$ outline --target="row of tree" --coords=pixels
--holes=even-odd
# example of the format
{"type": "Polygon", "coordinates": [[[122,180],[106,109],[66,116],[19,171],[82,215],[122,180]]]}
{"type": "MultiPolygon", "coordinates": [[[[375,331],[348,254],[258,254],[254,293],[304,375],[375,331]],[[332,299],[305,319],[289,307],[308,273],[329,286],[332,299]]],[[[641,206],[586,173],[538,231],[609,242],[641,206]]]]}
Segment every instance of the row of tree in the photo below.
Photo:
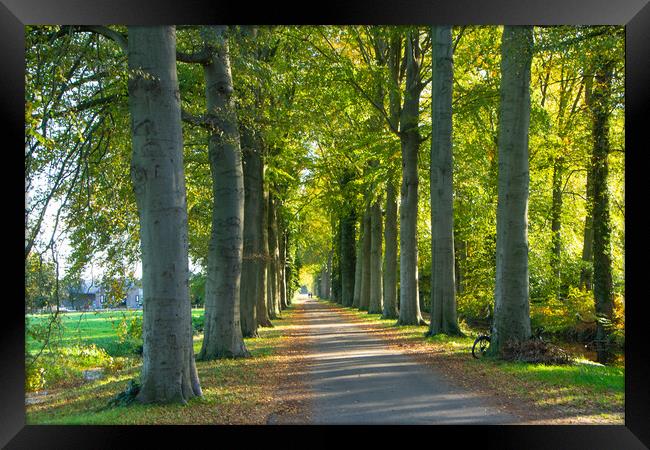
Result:
{"type": "Polygon", "coordinates": [[[622,107],[617,85],[621,79],[621,35],[607,28],[538,29],[505,26],[501,35],[499,77],[493,83],[495,63],[483,70],[481,62],[490,53],[471,51],[474,61],[454,70],[454,53],[465,33],[481,33],[484,45],[490,45],[496,30],[456,29],[455,40],[451,27],[434,27],[429,30],[366,27],[340,33],[322,33],[320,43],[311,43],[324,59],[334,62],[342,80],[369,109],[368,128],[379,134],[395,134],[401,149],[401,158],[395,158],[395,142],[376,144],[363,154],[365,166],[349,161],[341,161],[338,174],[329,184],[337,197],[330,208],[334,238],[315,276],[315,289],[320,296],[410,325],[424,324],[421,314],[422,297],[426,295],[430,314],[429,333],[458,335],[457,294],[462,292],[473,268],[466,251],[472,240],[493,239],[491,255],[475,253],[475,258],[493,265],[491,287],[492,352],[497,355],[508,341],[523,341],[531,337],[530,286],[535,281],[529,272],[529,200],[548,188],[550,208],[544,205],[544,233],[549,234],[545,280],[547,297],[565,299],[571,287],[592,289],[598,356],[600,362],[612,362],[611,345],[607,345],[614,318],[614,290],[612,275],[609,160],[612,152],[610,139],[620,139],[621,131],[612,134],[609,126],[622,107]],[[465,221],[465,203],[480,203],[453,176],[466,180],[479,174],[466,174],[468,140],[462,133],[467,124],[478,126],[489,142],[477,153],[493,152],[482,171],[487,172],[491,200],[472,220],[496,213],[492,227],[479,227],[469,240],[454,219],[465,221]],[[561,230],[571,224],[563,198],[572,193],[566,188],[579,171],[585,172],[576,184],[583,189],[584,213],[573,221],[575,228],[583,228],[582,264],[576,269],[570,268],[561,230]],[[422,132],[431,131],[428,163],[430,220],[418,221],[420,172],[422,132]],[[534,158],[541,152],[547,153],[544,163],[552,174],[547,181],[538,176],[530,192],[530,170],[540,170],[534,158]],[[418,237],[426,232],[429,257],[425,274],[418,274],[418,237]],[[424,123],[421,118],[423,90],[430,90],[429,121],[424,123]],[[479,82],[468,90],[465,72],[477,69],[479,82]],[[399,240],[395,181],[401,177],[399,240]],[[480,99],[488,88],[498,92],[498,98],[480,99]],[[350,182],[358,174],[365,182],[351,189],[350,182]],[[495,118],[484,116],[482,109],[496,109],[495,118]],[[430,69],[421,53],[431,50],[430,69]],[[533,62],[540,81],[530,79],[533,62]],[[397,247],[399,251],[399,284],[396,275],[397,247]],[[459,158],[464,166],[460,169],[452,163],[459,158]],[[427,291],[417,287],[424,277],[427,291]],[[477,115],[475,125],[467,117],[477,115]],[[487,119],[493,131],[485,130],[487,119]],[[395,161],[401,160],[401,175],[395,161]],[[475,105],[479,100],[491,105],[475,105]],[[586,138],[585,144],[573,141],[586,138]]]}
{"type": "Polygon", "coordinates": [[[273,122],[260,111],[283,95],[279,88],[274,93],[264,84],[263,67],[274,55],[273,43],[255,27],[204,26],[184,29],[182,44],[178,43],[175,27],[128,27],[69,26],[63,27],[31,27],[27,29],[26,196],[26,268],[34,253],[54,251],[60,215],[73,246],[69,275],[76,277],[92,256],[104,251],[108,277],[123,269],[132,261],[141,258],[144,299],[142,386],[137,398],[142,402],[182,402],[201,394],[193,347],[189,282],[189,254],[206,270],[204,337],[197,359],[249,356],[243,338],[257,335],[258,326],[268,326],[291,301],[286,288],[295,289],[297,270],[290,254],[292,247],[283,199],[291,186],[276,173],[283,173],[280,165],[270,167],[282,141],[269,131],[273,122]],[[238,41],[239,64],[253,66],[240,74],[241,88],[236,96],[231,67],[230,40],[238,41]],[[43,233],[49,204],[58,202],[50,245],[36,242],[43,233]],[[186,174],[185,148],[199,143],[189,154],[190,163],[200,162],[186,174]],[[118,190],[129,172],[132,189],[118,190]],[[128,129],[115,129],[115,124],[130,122],[128,129]]]}
{"type": "Polygon", "coordinates": [[[205,331],[199,359],[248,356],[243,337],[253,336],[286,308],[299,283],[315,273],[321,296],[397,319],[400,324],[424,324],[421,310],[429,304],[431,333],[458,334],[457,304],[469,295],[494,302],[495,342],[530,335],[529,290],[564,299],[578,271],[584,286],[593,287],[604,336],[612,307],[612,268],[611,247],[619,253],[621,205],[612,210],[607,192],[620,199],[620,160],[613,159],[610,139],[621,147],[620,30],[611,28],[453,27],[161,27],[46,26],[26,28],[26,273],[36,257],[50,256],[57,273],[76,278],[91,261],[99,261],[107,278],[126,278],[134,262],[141,260],[144,300],[142,388],[138,397],[145,402],[183,402],[201,392],[194,361],[188,282],[190,259],[205,275],[205,331]],[[584,260],[592,264],[574,265],[570,243],[584,224],[584,260]],[[65,265],[58,262],[62,236],[72,244],[65,265]],[[528,227],[541,238],[528,248],[528,227]],[[567,195],[586,197],[586,201],[562,202],[567,195]],[[419,151],[429,141],[431,152],[419,151]]]}

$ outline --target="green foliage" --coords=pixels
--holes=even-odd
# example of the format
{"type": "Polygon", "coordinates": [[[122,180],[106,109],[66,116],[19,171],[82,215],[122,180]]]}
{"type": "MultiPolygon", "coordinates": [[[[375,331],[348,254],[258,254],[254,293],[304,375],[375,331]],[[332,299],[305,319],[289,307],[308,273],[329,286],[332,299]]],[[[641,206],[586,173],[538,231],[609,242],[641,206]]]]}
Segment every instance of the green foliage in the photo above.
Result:
{"type": "Polygon", "coordinates": [[[51,261],[46,259],[41,255],[32,252],[28,257],[25,264],[25,302],[26,310],[32,310],[55,306],[55,295],[56,273],[55,264],[51,261]]]}
{"type": "Polygon", "coordinates": [[[205,303],[205,294],[206,274],[191,274],[189,283],[190,285],[190,300],[193,307],[203,307],[205,303]]]}
{"type": "MultiPolygon", "coordinates": [[[[278,212],[288,232],[288,293],[313,280],[336,245],[337,222],[349,210],[361,211],[370,201],[383,195],[387,181],[399,185],[401,162],[399,136],[388,124],[391,94],[404,95],[404,74],[393,77],[385,50],[398,43],[397,63],[404,59],[404,35],[414,28],[373,26],[265,27],[231,27],[229,31],[232,68],[239,122],[255,132],[266,165],[265,186],[280,202],[278,212]]],[[[109,301],[121,302],[135,262],[139,259],[139,222],[130,176],[131,149],[125,56],[113,42],[95,34],[64,32],[57,26],[27,26],[26,31],[25,116],[26,236],[33,246],[25,261],[25,299],[27,312],[55,306],[66,288],[92,262],[106,271],[102,281],[109,301]],[[57,281],[57,264],[44,256],[53,245],[40,220],[47,213],[61,213],[54,228],[68,230],[72,251],[65,264],[68,274],[57,281]]],[[[622,27],[535,27],[535,49],[531,77],[529,229],[529,269],[532,324],[550,332],[585,338],[593,331],[593,294],[578,289],[580,272],[591,263],[582,261],[585,221],[589,211],[586,188],[593,141],[587,96],[596,60],[614,60],[613,94],[611,100],[609,175],[612,261],[615,301],[612,339],[620,346],[624,341],[624,173],[625,161],[623,47],[622,27]],[[561,208],[559,279],[551,268],[554,242],[550,224],[554,205],[561,208]],[[562,205],[553,204],[553,187],[561,186],[562,205]],[[552,183],[559,156],[562,160],[559,183],[552,183]]],[[[454,198],[454,235],[460,287],[457,298],[459,317],[469,323],[491,321],[496,261],[496,224],[501,26],[454,27],[453,156],[454,198]]],[[[56,314],[26,317],[28,359],[43,349],[45,355],[73,345],[96,345],[113,357],[132,353],[142,342],[142,315],[56,314]]],[[[185,125],[183,131],[189,229],[188,240],[191,260],[206,269],[213,200],[205,129],[185,125]]],[[[421,300],[426,311],[430,297],[429,135],[431,90],[424,87],[420,104],[420,199],[417,228],[421,300]]],[[[194,115],[205,111],[205,84],[200,64],[177,65],[182,107],[194,115]]],[[[176,33],[179,51],[195,52],[202,44],[199,28],[185,27],[176,33]]],[[[205,274],[190,276],[190,295],[193,306],[204,305],[205,274]]],[[[423,82],[430,76],[431,55],[427,33],[421,33],[423,82]]],[[[31,386],[41,386],[57,370],[33,367],[27,376],[31,386]]],[[[192,314],[195,333],[203,330],[203,317],[192,314]]]]}
{"type": "Polygon", "coordinates": [[[70,386],[84,381],[84,370],[93,369],[102,369],[106,371],[115,371],[122,367],[123,362],[110,356],[104,349],[94,344],[88,345],[73,345],[65,347],[60,347],[53,351],[45,351],[35,363],[26,365],[26,391],[30,392],[58,385],[66,385],[70,386]]]}
{"type": "Polygon", "coordinates": [[[474,321],[478,320],[490,322],[492,318],[492,314],[494,306],[494,291],[479,288],[475,288],[464,292],[457,295],[457,307],[459,319],[463,320],[474,321]]]}
{"type": "Polygon", "coordinates": [[[204,314],[199,316],[192,316],[192,322],[193,332],[196,336],[197,335],[203,332],[204,328],[205,318],[204,314]]]}
{"type": "Polygon", "coordinates": [[[141,315],[132,315],[128,318],[126,314],[123,314],[121,319],[116,326],[116,333],[118,338],[118,342],[121,344],[131,341],[140,342],[142,341],[142,327],[143,319],[141,315]]]}
{"type": "Polygon", "coordinates": [[[595,312],[593,298],[593,293],[571,287],[565,299],[559,299],[556,297],[551,297],[539,302],[535,302],[531,304],[531,324],[532,328],[543,327],[548,333],[566,333],[576,329],[576,327],[595,322],[595,312]]]}

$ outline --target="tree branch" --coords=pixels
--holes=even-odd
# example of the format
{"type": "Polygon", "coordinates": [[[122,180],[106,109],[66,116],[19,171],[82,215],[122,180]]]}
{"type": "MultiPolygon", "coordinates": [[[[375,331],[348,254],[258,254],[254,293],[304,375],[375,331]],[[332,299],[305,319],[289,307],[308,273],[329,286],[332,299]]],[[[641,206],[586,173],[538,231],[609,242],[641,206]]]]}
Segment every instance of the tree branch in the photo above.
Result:
{"type": "Polygon", "coordinates": [[[207,130],[212,130],[213,128],[209,120],[205,116],[201,115],[195,115],[191,113],[184,109],[181,109],[181,118],[183,121],[192,125],[201,127],[207,130]]]}
{"type": "Polygon", "coordinates": [[[194,63],[199,64],[206,65],[212,62],[212,58],[211,54],[208,49],[209,48],[204,47],[203,49],[197,52],[191,53],[186,53],[179,51],[176,52],[176,59],[181,62],[188,63],[194,63]]]}
{"type": "Polygon", "coordinates": [[[74,26],[62,26],[60,32],[57,36],[61,36],[68,32],[92,32],[103,36],[113,41],[118,44],[125,54],[128,54],[128,42],[126,36],[105,26],[97,25],[91,25],[87,26],[83,25],[76,25],[74,26]]]}

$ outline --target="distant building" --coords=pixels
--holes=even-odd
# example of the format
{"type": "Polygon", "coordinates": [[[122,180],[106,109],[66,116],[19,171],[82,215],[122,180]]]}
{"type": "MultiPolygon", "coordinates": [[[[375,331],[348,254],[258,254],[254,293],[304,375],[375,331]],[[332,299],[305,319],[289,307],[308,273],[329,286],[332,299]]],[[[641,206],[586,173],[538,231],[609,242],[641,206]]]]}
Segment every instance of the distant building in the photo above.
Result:
{"type": "Polygon", "coordinates": [[[108,304],[106,300],[106,293],[102,287],[93,283],[82,280],[81,284],[69,290],[69,294],[68,299],[63,301],[63,305],[68,308],[76,310],[91,310],[111,308],[121,308],[138,309],[142,308],[143,294],[142,288],[130,281],[127,289],[126,296],[121,302],[108,304]]]}
{"type": "Polygon", "coordinates": [[[138,309],[142,308],[143,296],[143,292],[142,288],[138,287],[132,283],[127,291],[127,296],[125,300],[126,307],[130,309],[138,309]]]}

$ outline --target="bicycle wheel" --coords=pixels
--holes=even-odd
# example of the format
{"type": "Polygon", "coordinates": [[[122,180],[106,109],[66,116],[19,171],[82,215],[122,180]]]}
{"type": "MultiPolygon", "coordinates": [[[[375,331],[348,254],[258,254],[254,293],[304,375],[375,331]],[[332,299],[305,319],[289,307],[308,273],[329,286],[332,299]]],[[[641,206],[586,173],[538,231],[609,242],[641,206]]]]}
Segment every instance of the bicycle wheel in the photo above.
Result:
{"type": "Polygon", "coordinates": [[[474,342],[472,349],[472,354],[474,358],[479,359],[483,357],[487,351],[490,345],[490,336],[484,335],[480,335],[474,342]]]}

